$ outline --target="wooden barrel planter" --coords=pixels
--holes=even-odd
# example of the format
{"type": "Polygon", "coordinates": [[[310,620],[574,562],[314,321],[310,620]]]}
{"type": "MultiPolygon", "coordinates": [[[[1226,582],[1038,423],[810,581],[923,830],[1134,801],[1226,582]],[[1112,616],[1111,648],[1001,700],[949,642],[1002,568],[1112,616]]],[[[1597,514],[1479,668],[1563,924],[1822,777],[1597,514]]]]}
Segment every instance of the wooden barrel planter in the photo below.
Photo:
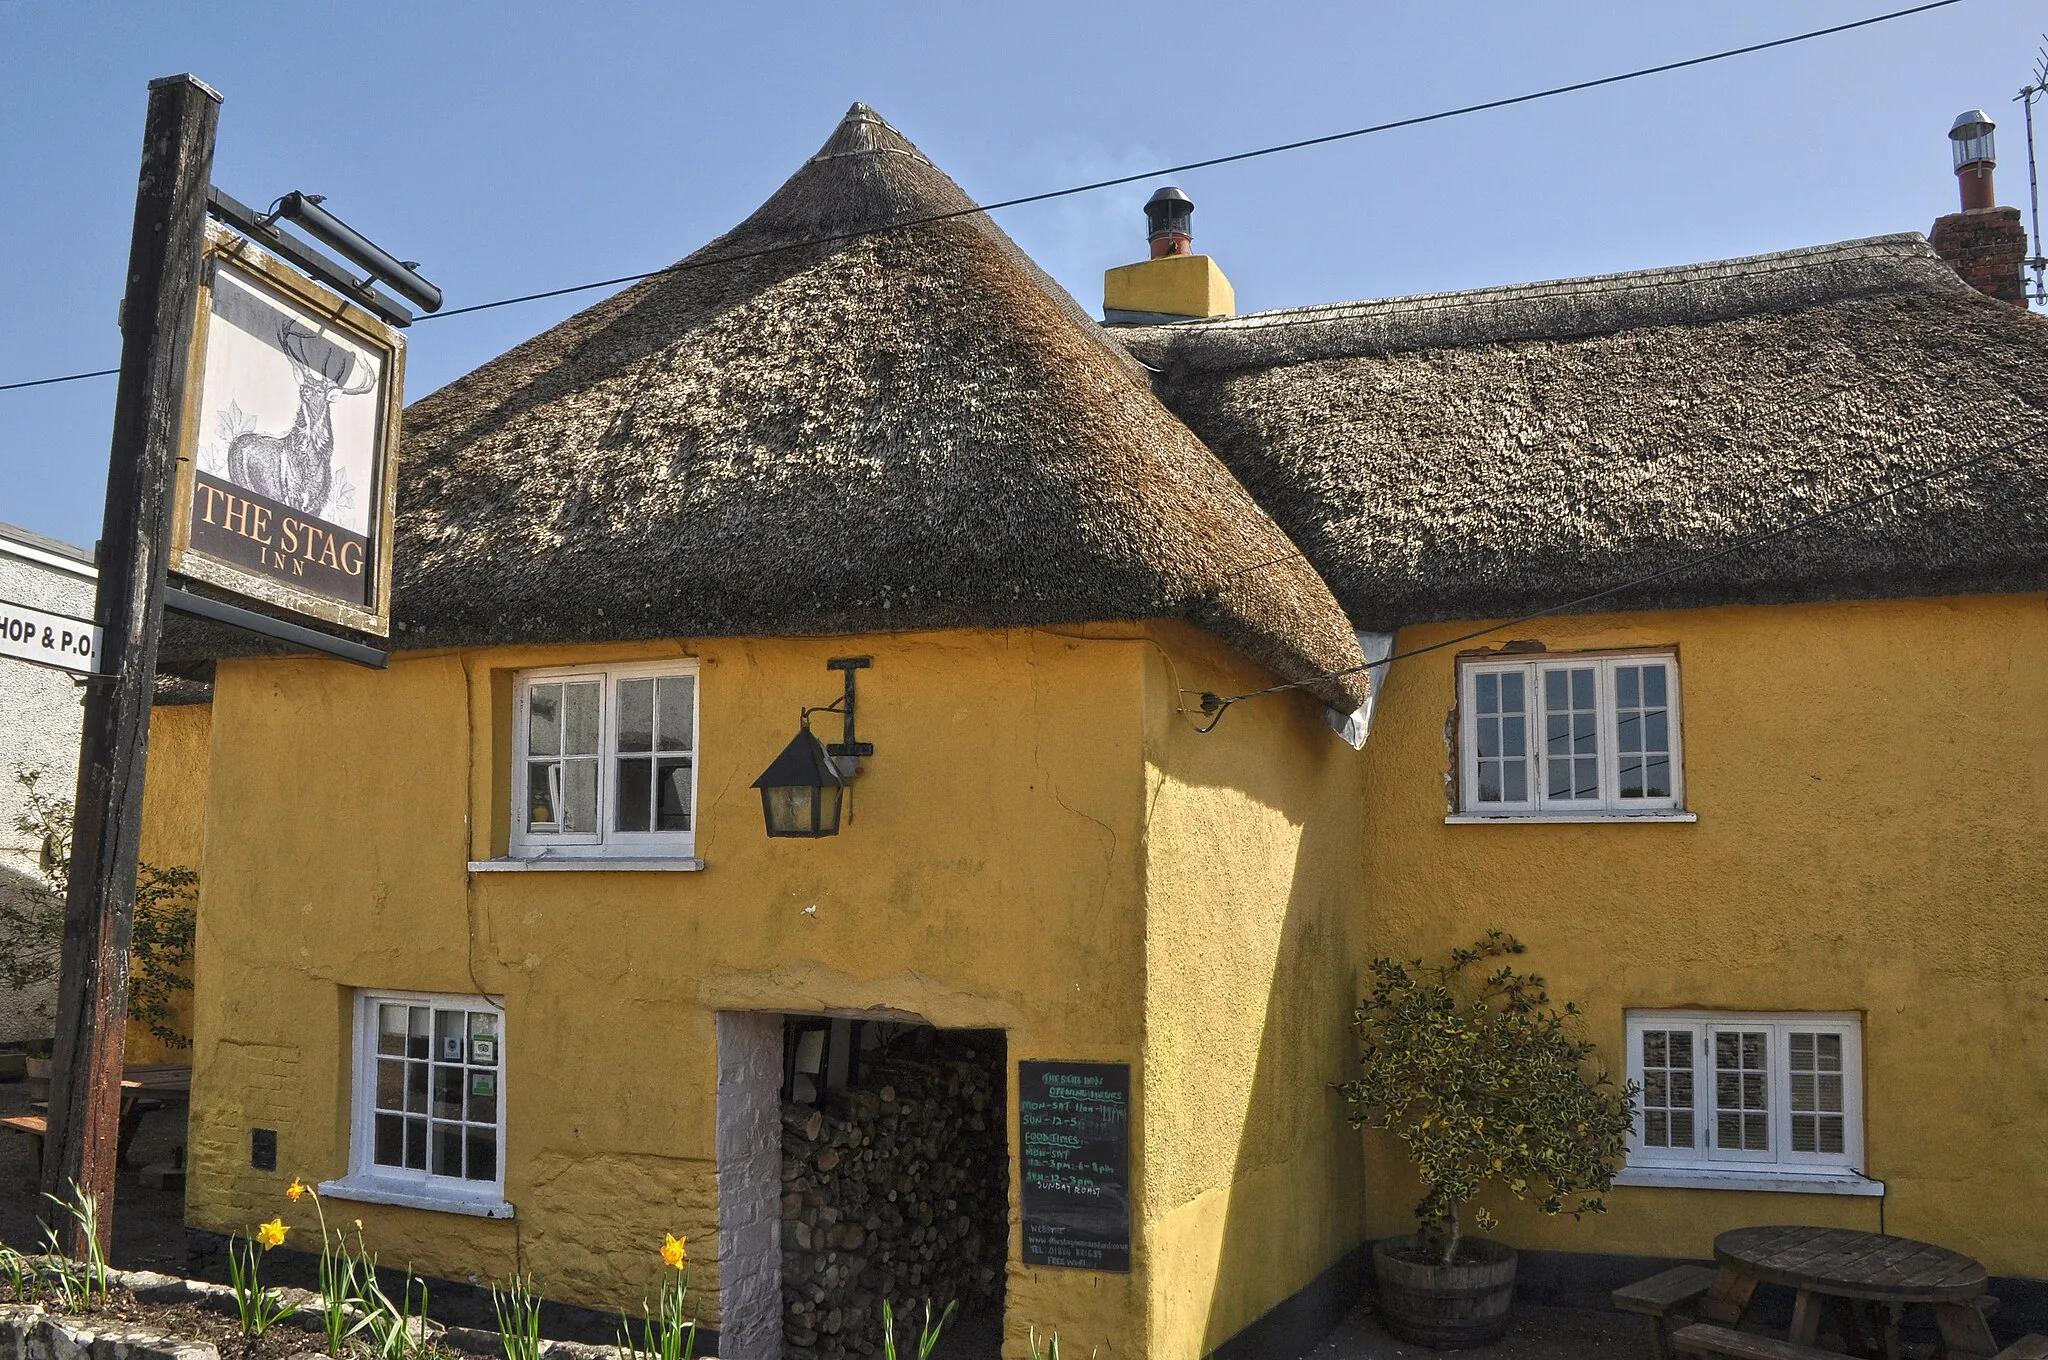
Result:
{"type": "Polygon", "coordinates": [[[1496,1341],[1506,1332],[1518,1257],[1513,1248],[1487,1238],[1464,1238],[1460,1255],[1470,1258],[1448,1267],[1422,1264],[1402,1257],[1416,1248],[1414,1236],[1381,1240],[1372,1249],[1380,1320],[1395,1338],[1435,1349],[1459,1349],[1496,1341]]]}

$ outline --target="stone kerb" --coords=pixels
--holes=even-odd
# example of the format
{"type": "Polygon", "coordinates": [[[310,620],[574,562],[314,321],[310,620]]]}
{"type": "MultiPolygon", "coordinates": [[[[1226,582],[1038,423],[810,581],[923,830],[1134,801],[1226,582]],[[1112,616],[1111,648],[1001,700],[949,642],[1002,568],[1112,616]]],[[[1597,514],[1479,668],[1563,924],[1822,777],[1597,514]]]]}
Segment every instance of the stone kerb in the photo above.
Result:
{"type": "MultiPolygon", "coordinates": [[[[0,1304],[0,1360],[220,1360],[218,1349],[211,1343],[139,1327],[120,1319],[50,1313],[42,1304],[0,1304]]],[[[109,1271],[110,1284],[129,1291],[139,1303],[163,1305],[188,1304],[233,1316],[237,1311],[233,1289],[223,1285],[148,1272],[109,1271]]],[[[431,1324],[431,1339],[447,1348],[480,1356],[499,1357],[503,1352],[498,1332],[431,1324]]],[[[273,1295],[300,1310],[279,1325],[314,1332],[322,1330],[318,1294],[301,1289],[274,1288],[273,1295]]],[[[542,1340],[540,1360],[623,1360],[618,1347],[542,1340]]],[[[310,1348],[292,1360],[330,1360],[319,1351],[310,1348]]]]}
{"type": "Polygon", "coordinates": [[[107,1325],[97,1325],[93,1319],[50,1315],[38,1304],[0,1305],[0,1360],[220,1360],[215,1346],[114,1321],[107,1325]]]}

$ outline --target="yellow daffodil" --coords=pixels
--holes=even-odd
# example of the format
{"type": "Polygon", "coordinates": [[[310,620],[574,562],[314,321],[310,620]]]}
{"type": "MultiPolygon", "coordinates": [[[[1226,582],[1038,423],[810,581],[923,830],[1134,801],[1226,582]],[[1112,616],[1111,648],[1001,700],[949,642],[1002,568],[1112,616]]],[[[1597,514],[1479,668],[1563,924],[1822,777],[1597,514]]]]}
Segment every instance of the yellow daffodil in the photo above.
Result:
{"type": "Polygon", "coordinates": [[[307,1193],[309,1188],[304,1184],[300,1178],[296,1177],[285,1192],[290,1201],[296,1202],[307,1193]]]}
{"type": "Polygon", "coordinates": [[[259,1225],[256,1231],[256,1241],[267,1251],[283,1244],[288,1230],[278,1217],[270,1221],[259,1225]]]}
{"type": "Polygon", "coordinates": [[[665,1239],[661,1249],[661,1257],[666,1265],[680,1270],[684,1265],[686,1260],[686,1238],[681,1238],[671,1234],[665,1234],[665,1239]]]}

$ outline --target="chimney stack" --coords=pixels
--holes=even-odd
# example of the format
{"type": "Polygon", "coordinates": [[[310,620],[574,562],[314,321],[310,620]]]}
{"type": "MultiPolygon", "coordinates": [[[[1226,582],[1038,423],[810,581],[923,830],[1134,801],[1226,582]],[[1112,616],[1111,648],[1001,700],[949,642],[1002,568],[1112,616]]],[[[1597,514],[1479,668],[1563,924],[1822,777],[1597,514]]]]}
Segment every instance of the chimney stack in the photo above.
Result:
{"type": "Polygon", "coordinates": [[[1950,130],[1955,172],[1958,178],[1962,211],[1989,210],[1997,205],[1992,177],[1996,162],[1994,135],[1995,124],[1980,110],[1970,110],[1957,117],[1950,130]]]}
{"type": "Polygon", "coordinates": [[[1235,315],[1234,290],[1215,263],[1206,256],[1192,254],[1192,201],[1180,188],[1168,186],[1157,191],[1145,205],[1149,258],[1139,263],[1111,269],[1105,273],[1104,320],[1108,325],[1150,325],[1235,315]]]}
{"type": "Polygon", "coordinates": [[[1144,208],[1148,224],[1148,239],[1151,259],[1192,254],[1191,222],[1193,202],[1180,188],[1169,186],[1156,191],[1144,208]]]}
{"type": "Polygon", "coordinates": [[[1964,281],[1987,296],[2023,308],[2027,306],[2022,266],[2027,254],[2027,237],[2017,209],[1996,207],[1993,174],[1995,166],[1994,124],[1982,111],[1973,109],[1958,116],[1950,131],[1954,166],[1960,193],[1961,211],[1937,218],[1928,236],[1934,251],[1953,266],[1964,281]]]}

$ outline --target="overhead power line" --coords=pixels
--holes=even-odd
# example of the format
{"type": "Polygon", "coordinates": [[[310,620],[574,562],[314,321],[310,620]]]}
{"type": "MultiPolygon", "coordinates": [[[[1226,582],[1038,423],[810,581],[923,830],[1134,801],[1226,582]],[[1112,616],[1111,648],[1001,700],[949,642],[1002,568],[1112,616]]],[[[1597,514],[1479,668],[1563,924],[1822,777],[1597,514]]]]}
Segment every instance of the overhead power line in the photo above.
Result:
{"type": "Polygon", "coordinates": [[[1726,545],[1570,600],[1377,661],[1235,695],[1202,694],[1202,711],[1213,716],[1203,733],[1213,729],[1232,705],[1254,698],[1306,688],[1313,684],[1389,667],[1392,663],[1495,634],[1528,622],[1578,610],[1585,606],[1764,545],[1845,514],[1874,505],[1899,494],[1995,457],[2048,440],[2048,430],[2037,430],[2026,436],[1969,454],[1825,510],[1802,516],[1783,526],[1751,535],[1726,545]]]}
{"type": "Polygon", "coordinates": [[[114,375],[119,372],[118,368],[113,368],[39,379],[12,382],[0,385],[0,391],[5,391],[49,385],[114,375]]]}
{"type": "Polygon", "coordinates": [[[658,269],[446,310],[426,319],[439,319],[628,283],[664,275],[737,262],[941,222],[965,216],[1039,203],[1195,170],[1209,168],[1431,123],[1648,77],[1826,37],[1957,4],[1962,0],[1932,0],[1912,7],[1784,37],[1630,71],[1294,141],[1159,168],[907,219],[884,225],[708,258],[686,260],[658,269]]]}
{"type": "MultiPolygon", "coordinates": [[[[432,321],[642,281],[651,278],[849,241],[977,214],[1039,203],[1200,169],[1210,168],[1412,127],[1627,82],[1802,43],[1913,16],[1957,4],[1963,0],[1932,0],[1910,7],[1783,37],[1600,77],[1317,136],[1016,197],[935,214],[923,215],[879,226],[706,258],[685,260],[661,268],[528,293],[442,311],[419,320],[432,321]]],[[[107,369],[0,385],[1,391],[107,376],[119,370],[107,369]]]]}

